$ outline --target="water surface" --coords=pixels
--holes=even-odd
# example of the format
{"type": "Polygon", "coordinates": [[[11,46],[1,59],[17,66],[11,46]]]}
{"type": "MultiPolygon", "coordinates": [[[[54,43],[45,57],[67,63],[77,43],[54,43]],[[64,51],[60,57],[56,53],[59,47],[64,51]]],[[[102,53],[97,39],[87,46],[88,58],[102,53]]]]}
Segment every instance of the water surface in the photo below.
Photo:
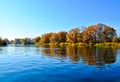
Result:
{"type": "Polygon", "coordinates": [[[88,47],[63,47],[62,48],[58,47],[37,47],[31,46],[27,47],[21,46],[22,47],[13,46],[9,46],[7,47],[0,47],[0,82],[89,82],[87,81],[92,82],[120,82],[120,49],[112,48],[108,47],[104,48],[88,47]]]}

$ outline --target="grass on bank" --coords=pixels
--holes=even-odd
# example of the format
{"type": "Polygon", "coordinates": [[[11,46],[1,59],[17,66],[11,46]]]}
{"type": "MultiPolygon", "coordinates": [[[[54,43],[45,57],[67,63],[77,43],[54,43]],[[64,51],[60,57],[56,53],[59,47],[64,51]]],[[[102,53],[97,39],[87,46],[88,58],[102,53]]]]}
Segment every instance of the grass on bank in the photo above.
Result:
{"type": "Polygon", "coordinates": [[[62,47],[69,46],[75,46],[79,47],[90,46],[103,47],[119,47],[120,49],[120,43],[108,42],[106,43],[87,43],[89,44],[85,43],[41,43],[36,45],[38,45],[51,46],[58,46],[62,47]]]}

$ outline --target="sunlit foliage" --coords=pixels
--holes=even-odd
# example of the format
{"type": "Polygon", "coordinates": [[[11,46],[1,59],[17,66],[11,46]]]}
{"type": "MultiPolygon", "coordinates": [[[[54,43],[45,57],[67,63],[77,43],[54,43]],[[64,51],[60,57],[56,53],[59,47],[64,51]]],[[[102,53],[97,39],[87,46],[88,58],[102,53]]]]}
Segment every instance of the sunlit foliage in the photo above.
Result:
{"type": "Polygon", "coordinates": [[[114,28],[111,27],[100,23],[100,24],[95,25],[91,26],[88,26],[85,30],[84,28],[82,41],[87,43],[92,42],[111,42],[114,36],[115,37],[116,36],[116,32],[114,28]]]}
{"type": "Polygon", "coordinates": [[[120,42],[120,38],[116,36],[117,34],[116,35],[116,30],[114,28],[101,23],[98,24],[89,26],[83,29],[81,26],[81,28],[79,27],[70,29],[68,32],[64,31],[62,31],[55,33],[52,32],[43,34],[42,36],[38,36],[32,39],[28,38],[17,38],[14,40],[10,42],[8,39],[3,39],[5,40],[0,39],[0,44],[7,43],[22,44],[30,44],[34,43],[35,44],[50,43],[60,44],[64,43],[68,44],[68,43],[72,44],[81,43],[88,43],[86,44],[90,43],[88,44],[93,43],[91,44],[96,43],[111,42],[118,42],[118,43],[120,42]]]}

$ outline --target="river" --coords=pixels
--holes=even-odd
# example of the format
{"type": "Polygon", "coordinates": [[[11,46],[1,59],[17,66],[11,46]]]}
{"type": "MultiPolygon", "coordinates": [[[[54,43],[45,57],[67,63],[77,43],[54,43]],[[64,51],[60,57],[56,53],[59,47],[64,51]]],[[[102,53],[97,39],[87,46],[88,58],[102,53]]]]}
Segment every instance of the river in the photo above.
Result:
{"type": "Polygon", "coordinates": [[[120,82],[120,49],[109,47],[104,48],[88,47],[69,47],[71,46],[63,47],[56,47],[42,46],[38,47],[32,46],[8,46],[6,47],[0,47],[0,82],[120,82]]]}

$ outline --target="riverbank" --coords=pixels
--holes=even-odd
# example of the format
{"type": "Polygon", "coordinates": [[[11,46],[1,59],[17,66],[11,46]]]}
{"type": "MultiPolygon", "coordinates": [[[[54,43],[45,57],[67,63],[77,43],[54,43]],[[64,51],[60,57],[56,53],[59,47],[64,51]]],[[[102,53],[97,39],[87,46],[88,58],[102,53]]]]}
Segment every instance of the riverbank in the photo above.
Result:
{"type": "MultiPolygon", "coordinates": [[[[43,46],[60,46],[60,47],[64,47],[64,46],[76,46],[77,47],[89,46],[89,47],[95,46],[95,47],[117,47],[117,48],[120,48],[120,43],[113,43],[113,42],[109,42],[109,43],[107,42],[107,43],[41,43],[41,44],[39,44],[39,45],[43,45],[43,46]]],[[[38,45],[38,44],[37,45],[38,45]]]]}

